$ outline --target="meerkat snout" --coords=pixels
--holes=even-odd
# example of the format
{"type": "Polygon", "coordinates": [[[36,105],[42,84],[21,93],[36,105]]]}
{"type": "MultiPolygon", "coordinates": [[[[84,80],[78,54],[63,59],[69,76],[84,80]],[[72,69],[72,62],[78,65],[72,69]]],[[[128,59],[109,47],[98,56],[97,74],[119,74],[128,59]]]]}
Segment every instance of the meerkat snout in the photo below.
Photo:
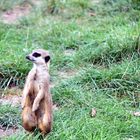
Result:
{"type": "Polygon", "coordinates": [[[31,60],[30,56],[27,55],[26,58],[27,59],[31,61],[34,61],[32,60],[31,60]]]}

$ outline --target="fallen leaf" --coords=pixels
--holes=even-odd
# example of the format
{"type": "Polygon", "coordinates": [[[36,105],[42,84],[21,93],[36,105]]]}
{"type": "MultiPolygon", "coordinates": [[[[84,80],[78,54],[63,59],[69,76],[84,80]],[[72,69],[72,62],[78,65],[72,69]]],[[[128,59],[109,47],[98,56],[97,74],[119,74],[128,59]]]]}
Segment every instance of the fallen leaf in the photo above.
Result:
{"type": "Polygon", "coordinates": [[[140,112],[133,112],[133,115],[139,117],[140,117],[140,112]]]}
{"type": "Polygon", "coordinates": [[[95,117],[97,112],[95,108],[92,108],[91,113],[91,117],[95,117]]]}
{"type": "Polygon", "coordinates": [[[94,13],[89,13],[90,16],[96,16],[96,14],[94,13]]]}

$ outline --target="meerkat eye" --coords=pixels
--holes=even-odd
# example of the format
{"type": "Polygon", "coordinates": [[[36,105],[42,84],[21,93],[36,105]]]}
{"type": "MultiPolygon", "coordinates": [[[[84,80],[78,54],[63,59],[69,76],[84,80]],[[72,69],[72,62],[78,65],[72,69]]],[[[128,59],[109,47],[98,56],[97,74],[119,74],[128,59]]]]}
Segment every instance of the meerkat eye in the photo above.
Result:
{"type": "Polygon", "coordinates": [[[50,56],[46,56],[45,59],[46,64],[50,59],[50,56]]]}
{"type": "Polygon", "coordinates": [[[36,52],[32,54],[34,55],[32,56],[36,57],[40,57],[41,55],[41,54],[36,52]]]}

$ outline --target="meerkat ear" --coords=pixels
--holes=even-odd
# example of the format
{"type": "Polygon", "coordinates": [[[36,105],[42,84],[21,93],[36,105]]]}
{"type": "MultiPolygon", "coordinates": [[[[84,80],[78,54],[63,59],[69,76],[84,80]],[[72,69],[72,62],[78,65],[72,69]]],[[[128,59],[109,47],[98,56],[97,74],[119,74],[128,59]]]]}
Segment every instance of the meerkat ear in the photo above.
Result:
{"type": "Polygon", "coordinates": [[[50,59],[50,56],[46,56],[45,59],[46,64],[50,59]]]}

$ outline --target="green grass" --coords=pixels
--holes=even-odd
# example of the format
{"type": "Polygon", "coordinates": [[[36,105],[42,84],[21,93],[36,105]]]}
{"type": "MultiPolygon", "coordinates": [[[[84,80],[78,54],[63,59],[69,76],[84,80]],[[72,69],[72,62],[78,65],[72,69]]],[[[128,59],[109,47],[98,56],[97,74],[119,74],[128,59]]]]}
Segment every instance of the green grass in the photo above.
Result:
{"type": "Polygon", "coordinates": [[[21,119],[19,119],[20,111],[19,113],[19,108],[14,108],[8,105],[6,106],[7,105],[3,105],[1,106],[0,107],[0,124],[3,128],[4,127],[8,129],[10,127],[17,127],[20,123],[21,125],[20,121],[21,123],[21,119]]]}
{"type": "MultiPolygon", "coordinates": [[[[0,49],[1,53],[0,58],[0,85],[1,89],[8,88],[12,84],[17,86],[23,88],[25,78],[28,72],[31,68],[31,64],[25,60],[25,56],[35,48],[43,48],[49,50],[52,56],[50,72],[51,76],[51,80],[55,85],[55,87],[51,89],[53,97],[53,102],[58,105],[58,110],[54,112],[54,116],[53,131],[44,139],[53,140],[86,140],[125,140],[129,139],[138,140],[140,136],[139,132],[140,130],[140,118],[132,115],[132,111],[139,111],[140,94],[140,57],[139,59],[140,51],[140,5],[138,1],[134,0],[99,0],[99,2],[95,2],[91,0],[72,0],[68,1],[46,0],[42,0],[43,3],[40,7],[33,5],[31,12],[28,16],[22,18],[18,24],[12,25],[7,25],[1,22],[0,25],[0,49]],[[69,71],[76,71],[76,73],[63,79],[59,73],[62,72],[69,76],[69,71]],[[90,112],[92,108],[96,108],[97,112],[96,117],[92,118],[90,112]],[[66,55],[65,51],[72,51],[72,55],[66,55]],[[92,12],[96,16],[91,16],[92,12]]],[[[21,121],[20,116],[21,110],[18,108],[1,105],[0,110],[0,124],[5,122],[5,126],[13,126],[16,120],[16,125],[21,128],[21,121]]],[[[21,131],[4,139],[9,140],[20,140],[29,139],[37,140],[40,135],[27,134],[21,129],[21,131]]],[[[14,2],[11,6],[8,1],[0,3],[0,7],[4,7],[4,9],[11,9],[14,5],[23,4],[19,1],[14,2]]]]}

